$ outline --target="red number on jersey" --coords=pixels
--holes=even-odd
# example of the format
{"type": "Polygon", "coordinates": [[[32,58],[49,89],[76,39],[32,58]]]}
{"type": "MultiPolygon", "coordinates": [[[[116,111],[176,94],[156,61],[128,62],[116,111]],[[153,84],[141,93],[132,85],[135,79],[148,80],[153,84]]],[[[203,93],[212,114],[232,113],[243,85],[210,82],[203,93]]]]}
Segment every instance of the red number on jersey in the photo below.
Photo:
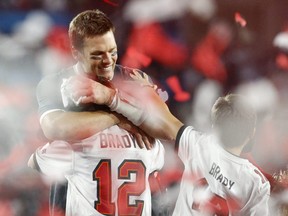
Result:
{"type": "Polygon", "coordinates": [[[97,202],[96,200],[94,206],[96,210],[105,215],[115,215],[115,204],[111,202],[112,198],[112,187],[111,166],[111,162],[108,158],[107,160],[101,160],[98,164],[93,173],[93,180],[96,180],[98,183],[97,192],[97,202]]]}
{"type": "MultiPolygon", "coordinates": [[[[118,189],[118,196],[117,200],[118,208],[118,215],[141,215],[143,210],[144,202],[143,200],[136,200],[135,204],[131,205],[129,202],[129,196],[139,196],[144,192],[145,188],[145,181],[146,177],[145,166],[142,161],[138,160],[124,160],[118,168],[118,179],[131,180],[131,174],[134,173],[135,175],[135,181],[131,182],[131,181],[124,182],[118,189]]],[[[93,173],[93,178],[98,182],[97,195],[97,200],[94,205],[96,210],[104,215],[115,215],[115,203],[112,203],[112,188],[111,165],[111,160],[107,159],[102,159],[98,164],[93,173]]]]}
{"type": "MultiPolygon", "coordinates": [[[[229,210],[227,202],[224,198],[216,194],[212,193],[212,195],[209,199],[202,203],[196,202],[195,201],[192,205],[192,209],[199,211],[202,209],[206,211],[208,210],[211,215],[216,216],[229,216],[229,210]]],[[[208,186],[207,180],[205,178],[201,178],[195,185],[195,190],[196,190],[200,188],[207,188],[208,186]]]]}
{"type": "Polygon", "coordinates": [[[142,194],[145,189],[145,175],[146,177],[145,167],[142,161],[134,161],[124,160],[122,164],[119,167],[118,174],[118,178],[121,179],[130,179],[132,173],[135,173],[136,177],[136,181],[134,182],[128,182],[124,183],[119,187],[118,192],[118,203],[119,215],[141,215],[143,210],[144,202],[143,200],[137,200],[135,205],[130,205],[129,202],[129,196],[138,196],[142,194]]]}

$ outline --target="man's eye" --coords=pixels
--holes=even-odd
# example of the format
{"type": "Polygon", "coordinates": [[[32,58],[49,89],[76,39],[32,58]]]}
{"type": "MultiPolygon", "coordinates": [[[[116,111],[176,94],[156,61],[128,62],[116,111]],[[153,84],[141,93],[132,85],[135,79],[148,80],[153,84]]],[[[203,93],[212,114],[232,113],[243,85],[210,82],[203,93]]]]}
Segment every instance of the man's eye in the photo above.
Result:
{"type": "Polygon", "coordinates": [[[95,55],[91,56],[91,59],[96,60],[101,60],[102,58],[102,56],[100,55],[95,55]]]}
{"type": "Polygon", "coordinates": [[[111,56],[115,56],[119,53],[117,51],[113,51],[112,53],[111,51],[111,56]]]}

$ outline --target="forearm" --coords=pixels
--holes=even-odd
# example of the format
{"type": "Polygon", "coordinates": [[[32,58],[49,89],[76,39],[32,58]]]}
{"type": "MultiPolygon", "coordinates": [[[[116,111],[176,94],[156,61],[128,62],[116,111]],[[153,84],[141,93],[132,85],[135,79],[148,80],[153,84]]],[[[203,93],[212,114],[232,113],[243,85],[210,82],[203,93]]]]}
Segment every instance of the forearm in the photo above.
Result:
{"type": "Polygon", "coordinates": [[[183,123],[181,122],[173,116],[169,115],[167,115],[166,119],[156,118],[150,118],[145,120],[140,126],[141,129],[151,136],[155,138],[166,140],[175,141],[176,139],[177,134],[183,123]]]}
{"type": "Polygon", "coordinates": [[[58,140],[75,141],[79,140],[84,139],[94,134],[119,123],[119,119],[115,114],[102,111],[90,112],[69,112],[57,111],[48,114],[44,117],[41,123],[42,130],[47,138],[51,140],[58,140]]]}
{"type": "Polygon", "coordinates": [[[118,94],[114,97],[118,97],[115,104],[110,105],[115,111],[120,113],[125,116],[136,125],[138,126],[148,134],[155,138],[169,140],[175,140],[178,132],[183,123],[176,118],[176,117],[172,115],[167,106],[161,99],[155,91],[151,88],[143,88],[137,92],[137,97],[134,95],[137,102],[134,104],[128,98],[120,99],[118,94]],[[126,103],[128,99],[129,103],[126,103]]]}
{"type": "Polygon", "coordinates": [[[170,111],[168,107],[161,99],[156,92],[148,89],[148,95],[149,95],[147,100],[145,112],[147,112],[146,116],[144,121],[140,126],[144,131],[153,137],[161,139],[170,140],[171,140],[175,141],[176,139],[177,134],[183,123],[176,118],[170,111]]]}
{"type": "Polygon", "coordinates": [[[183,123],[173,116],[166,105],[155,91],[154,88],[150,88],[149,85],[140,85],[139,82],[122,82],[117,85],[119,92],[114,89],[106,87],[100,83],[93,81],[93,92],[92,96],[83,98],[82,103],[92,102],[98,104],[106,104],[111,110],[123,115],[136,126],[140,126],[146,133],[155,138],[170,140],[175,140],[178,131],[183,124],[183,123]]]}

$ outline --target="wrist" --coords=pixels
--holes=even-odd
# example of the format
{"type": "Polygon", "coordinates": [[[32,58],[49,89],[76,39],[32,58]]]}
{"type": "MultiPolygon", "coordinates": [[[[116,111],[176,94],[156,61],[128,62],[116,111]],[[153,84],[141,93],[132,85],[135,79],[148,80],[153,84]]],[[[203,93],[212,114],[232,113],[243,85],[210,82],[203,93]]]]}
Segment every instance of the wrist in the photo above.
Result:
{"type": "Polygon", "coordinates": [[[108,106],[112,112],[113,111],[114,111],[123,115],[124,116],[135,125],[138,126],[142,124],[146,117],[146,113],[144,107],[138,106],[136,101],[132,98],[127,95],[126,96],[128,97],[124,98],[123,99],[123,94],[121,97],[118,92],[119,91],[115,91],[115,94],[111,102],[108,106]]]}
{"type": "Polygon", "coordinates": [[[117,95],[117,91],[118,90],[109,88],[108,91],[108,99],[106,104],[107,106],[111,106],[111,104],[114,103],[112,102],[116,100],[117,95]]]}

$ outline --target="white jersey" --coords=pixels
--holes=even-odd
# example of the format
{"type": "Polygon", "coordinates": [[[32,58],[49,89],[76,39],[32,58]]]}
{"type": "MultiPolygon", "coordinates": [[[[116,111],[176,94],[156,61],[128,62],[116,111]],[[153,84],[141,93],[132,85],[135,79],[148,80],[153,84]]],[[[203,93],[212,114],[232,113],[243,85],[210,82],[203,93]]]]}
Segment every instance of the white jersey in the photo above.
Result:
{"type": "Polygon", "coordinates": [[[123,215],[136,215],[151,216],[151,194],[148,179],[149,174],[157,170],[161,169],[164,163],[164,149],[161,143],[157,140],[152,150],[140,149],[132,135],[115,125],[96,134],[78,143],[69,144],[63,141],[54,141],[37,150],[34,158],[40,171],[47,175],[56,175],[65,172],[65,177],[68,181],[68,187],[66,207],[66,215],[70,216],[123,215]]]}
{"type": "Polygon", "coordinates": [[[270,184],[258,169],[247,160],[234,155],[226,151],[220,146],[219,142],[215,136],[205,134],[195,131],[193,127],[189,126],[181,129],[177,136],[176,145],[178,149],[178,154],[184,164],[185,168],[176,205],[174,210],[173,215],[177,216],[182,215],[231,215],[248,216],[257,215],[261,216],[268,215],[268,202],[270,195],[270,184]]]}

